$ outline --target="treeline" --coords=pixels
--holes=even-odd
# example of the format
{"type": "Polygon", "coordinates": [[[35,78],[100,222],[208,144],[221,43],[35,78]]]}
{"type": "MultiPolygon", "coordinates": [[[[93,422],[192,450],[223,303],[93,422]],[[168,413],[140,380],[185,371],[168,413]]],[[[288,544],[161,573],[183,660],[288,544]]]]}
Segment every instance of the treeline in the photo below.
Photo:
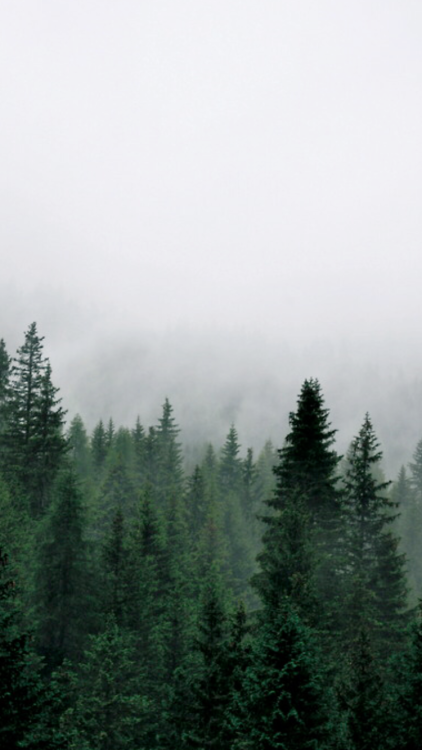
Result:
{"type": "Polygon", "coordinates": [[[66,427],[65,414],[36,325],[31,324],[13,360],[0,341],[0,747],[91,750],[183,750],[187,749],[254,750],[317,748],[326,750],[411,749],[422,748],[422,624],[417,602],[422,590],[422,440],[417,447],[408,471],[403,467],[393,486],[385,479],[381,467],[382,454],[368,414],[344,458],[335,452],[335,437],[318,380],[304,381],[283,447],[276,451],[269,441],[257,457],[250,448],[242,458],[236,427],[232,425],[222,448],[204,445],[198,465],[188,474],[172,406],[166,398],[157,425],[146,428],[138,418],[130,430],[100,421],[89,436],[79,415],[66,427]]]}

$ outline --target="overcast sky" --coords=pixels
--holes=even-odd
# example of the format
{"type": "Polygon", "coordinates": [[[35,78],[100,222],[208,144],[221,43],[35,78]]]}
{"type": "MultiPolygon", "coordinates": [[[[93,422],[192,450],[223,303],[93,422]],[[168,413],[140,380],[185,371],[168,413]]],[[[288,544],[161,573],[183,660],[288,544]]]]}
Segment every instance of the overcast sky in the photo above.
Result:
{"type": "MultiPolygon", "coordinates": [[[[71,0],[5,0],[0,11],[0,166],[1,310],[4,337],[21,343],[22,333],[33,319],[55,348],[65,341],[76,359],[109,328],[134,341],[153,334],[162,338],[229,335],[310,349],[321,338],[341,348],[346,340],[365,339],[367,350],[404,339],[419,349],[422,288],[422,5],[420,0],[272,0],[71,0]]],[[[263,378],[273,362],[268,356],[261,368],[263,378]]]]}

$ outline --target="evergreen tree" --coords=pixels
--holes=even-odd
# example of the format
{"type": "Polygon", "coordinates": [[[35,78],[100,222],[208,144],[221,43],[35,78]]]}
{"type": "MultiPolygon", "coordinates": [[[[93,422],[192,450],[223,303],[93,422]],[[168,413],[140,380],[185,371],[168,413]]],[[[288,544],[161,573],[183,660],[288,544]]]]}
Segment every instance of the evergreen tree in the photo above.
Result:
{"type": "Polygon", "coordinates": [[[239,608],[234,617],[230,615],[215,571],[211,570],[203,587],[197,632],[190,660],[180,671],[170,712],[169,734],[166,746],[179,748],[183,750],[190,748],[229,750],[234,746],[235,732],[232,715],[235,711],[234,702],[235,689],[240,685],[246,666],[246,655],[243,643],[245,632],[245,613],[239,608]]]}
{"type": "Polygon", "coordinates": [[[126,626],[128,622],[129,590],[129,566],[127,544],[127,536],[124,519],[121,509],[118,508],[115,513],[110,531],[103,545],[102,555],[104,584],[103,605],[103,610],[114,619],[118,627],[126,626]]]}
{"type": "Polygon", "coordinates": [[[87,484],[91,478],[92,468],[89,441],[86,429],[81,417],[78,413],[70,423],[67,435],[70,456],[77,474],[80,480],[87,484]]]}
{"type": "Polygon", "coordinates": [[[132,750],[145,747],[144,740],[148,700],[144,693],[142,674],[137,663],[131,636],[121,631],[112,618],[108,618],[105,629],[97,635],[90,636],[88,647],[84,653],[76,680],[77,699],[72,718],[73,730],[73,747],[94,750],[132,750]]]}
{"type": "Polygon", "coordinates": [[[411,471],[411,484],[415,491],[419,504],[422,504],[422,438],[417,444],[415,451],[413,455],[413,461],[409,463],[409,467],[411,471]]]}
{"type": "Polygon", "coordinates": [[[51,750],[64,746],[63,739],[54,723],[53,703],[40,677],[40,664],[31,647],[31,635],[23,630],[20,610],[16,603],[17,589],[15,580],[10,577],[8,559],[6,554],[0,549],[0,741],[1,747],[10,750],[21,748],[31,748],[31,750],[51,750]]]}
{"type": "Polygon", "coordinates": [[[220,463],[220,485],[223,496],[230,492],[239,492],[242,486],[243,470],[242,461],[239,456],[240,448],[238,440],[238,434],[233,424],[230,429],[223,447],[220,463]]]}
{"type": "Polygon", "coordinates": [[[296,412],[289,415],[290,431],[285,440],[285,444],[279,452],[279,463],[275,469],[277,480],[277,492],[270,505],[276,509],[282,506],[284,495],[292,489],[305,499],[312,522],[319,525],[329,523],[338,510],[339,494],[337,486],[337,467],[341,459],[332,448],[337,430],[330,429],[328,418],[329,411],[325,407],[320,385],[316,379],[305,380],[300,393],[296,412]]]}
{"type": "Polygon", "coordinates": [[[100,420],[94,429],[91,439],[91,446],[92,460],[97,476],[100,474],[105,462],[107,454],[107,440],[105,428],[102,420],[100,420]]]}
{"type": "Polygon", "coordinates": [[[183,479],[182,452],[181,445],[178,441],[179,430],[172,415],[173,409],[166,397],[162,410],[162,415],[159,421],[159,424],[155,431],[156,466],[157,472],[153,482],[155,489],[157,500],[160,507],[165,508],[170,499],[175,493],[180,494],[183,489],[183,479]]]}
{"type": "Polygon", "coordinates": [[[345,710],[348,739],[347,745],[350,750],[383,750],[390,745],[388,741],[391,735],[391,724],[386,708],[387,704],[384,685],[373,655],[367,631],[364,626],[357,633],[349,653],[347,668],[347,681],[343,690],[342,699],[345,710]]]}
{"type": "Polygon", "coordinates": [[[138,416],[136,420],[135,428],[132,431],[132,435],[134,454],[135,470],[138,482],[141,487],[146,478],[146,438],[145,431],[138,416]]]}
{"type": "Polygon", "coordinates": [[[238,740],[235,746],[245,750],[302,750],[314,748],[324,748],[328,746],[328,723],[327,706],[329,702],[320,658],[311,631],[301,620],[298,613],[286,597],[281,597],[277,606],[264,608],[259,617],[258,628],[253,643],[250,667],[247,668],[242,690],[237,699],[239,717],[236,721],[238,740]]]}
{"type": "Polygon", "coordinates": [[[25,341],[13,362],[6,406],[6,427],[3,434],[3,472],[15,495],[19,497],[23,494],[27,497],[32,515],[37,516],[47,508],[48,494],[66,450],[66,442],[63,437],[64,412],[60,405],[60,399],[56,398],[58,389],[53,386],[51,380],[51,367],[43,355],[43,337],[38,336],[36,324],[32,323],[25,336],[25,341]]]}
{"type": "Polygon", "coordinates": [[[347,457],[348,466],[344,480],[345,494],[344,504],[345,510],[346,532],[344,543],[345,561],[345,621],[349,643],[353,642],[356,634],[365,625],[374,644],[375,653],[386,655],[396,648],[405,623],[406,591],[403,555],[398,552],[398,540],[389,528],[394,520],[394,503],[385,493],[390,482],[380,482],[375,478],[373,469],[379,465],[382,455],[370,418],[367,413],[359,434],[353,441],[347,457]]]}
{"type": "Polygon", "coordinates": [[[336,631],[339,606],[339,593],[340,586],[338,565],[340,534],[340,493],[337,487],[337,467],[340,459],[332,448],[335,432],[331,428],[318,381],[310,379],[304,382],[299,396],[297,411],[289,415],[290,431],[286,438],[284,446],[279,452],[279,462],[275,469],[277,482],[275,492],[266,502],[271,512],[262,518],[267,528],[263,538],[264,546],[260,558],[262,569],[255,580],[255,584],[264,602],[283,593],[288,596],[294,596],[297,605],[302,600],[302,616],[309,617],[330,640],[336,631]]]}
{"type": "Polygon", "coordinates": [[[0,436],[5,424],[5,407],[7,398],[9,382],[11,359],[7,352],[5,343],[3,339],[0,339],[0,436]]]}
{"type": "Polygon", "coordinates": [[[57,667],[65,657],[76,660],[81,658],[84,636],[89,625],[93,602],[90,596],[87,546],[84,537],[84,513],[81,495],[73,472],[69,469],[63,469],[58,479],[51,508],[38,529],[37,541],[34,598],[38,620],[38,628],[37,639],[40,651],[45,657],[49,667],[57,667]]]}

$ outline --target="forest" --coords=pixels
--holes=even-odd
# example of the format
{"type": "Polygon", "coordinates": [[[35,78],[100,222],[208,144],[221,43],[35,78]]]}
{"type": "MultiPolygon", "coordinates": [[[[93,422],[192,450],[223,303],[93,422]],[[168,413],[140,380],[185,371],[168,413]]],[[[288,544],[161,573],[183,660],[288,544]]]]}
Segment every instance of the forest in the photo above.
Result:
{"type": "Polygon", "coordinates": [[[189,465],[171,403],[166,397],[156,424],[146,427],[135,413],[132,428],[118,426],[108,414],[89,433],[80,414],[69,421],[35,322],[12,358],[3,339],[0,343],[0,743],[2,749],[67,750],[300,750],[414,750],[422,748],[422,516],[422,438],[393,482],[382,465],[382,451],[369,413],[362,415],[361,427],[343,457],[335,451],[336,435],[319,381],[312,377],[298,384],[298,397],[289,416],[289,430],[281,447],[267,441],[256,456],[251,448],[243,452],[235,424],[229,425],[224,445],[196,445],[197,465],[189,465]]]}

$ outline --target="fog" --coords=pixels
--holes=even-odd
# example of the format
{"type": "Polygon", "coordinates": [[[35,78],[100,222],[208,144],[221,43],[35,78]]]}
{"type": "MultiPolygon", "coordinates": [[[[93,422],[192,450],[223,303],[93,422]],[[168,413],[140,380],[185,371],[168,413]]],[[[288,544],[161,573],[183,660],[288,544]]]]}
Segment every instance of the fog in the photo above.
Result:
{"type": "Polygon", "coordinates": [[[420,332],[422,132],[422,8],[418,2],[305,2],[161,0],[59,4],[23,1],[0,9],[1,103],[0,237],[1,241],[0,332],[13,354],[30,322],[37,321],[70,417],[79,411],[90,428],[100,417],[131,425],[138,414],[145,425],[157,422],[164,398],[168,395],[187,441],[221,440],[234,421],[243,446],[260,447],[267,436],[280,446],[303,378],[320,378],[342,451],[359,428],[365,411],[370,411],[392,471],[408,459],[422,433],[420,332]]]}

